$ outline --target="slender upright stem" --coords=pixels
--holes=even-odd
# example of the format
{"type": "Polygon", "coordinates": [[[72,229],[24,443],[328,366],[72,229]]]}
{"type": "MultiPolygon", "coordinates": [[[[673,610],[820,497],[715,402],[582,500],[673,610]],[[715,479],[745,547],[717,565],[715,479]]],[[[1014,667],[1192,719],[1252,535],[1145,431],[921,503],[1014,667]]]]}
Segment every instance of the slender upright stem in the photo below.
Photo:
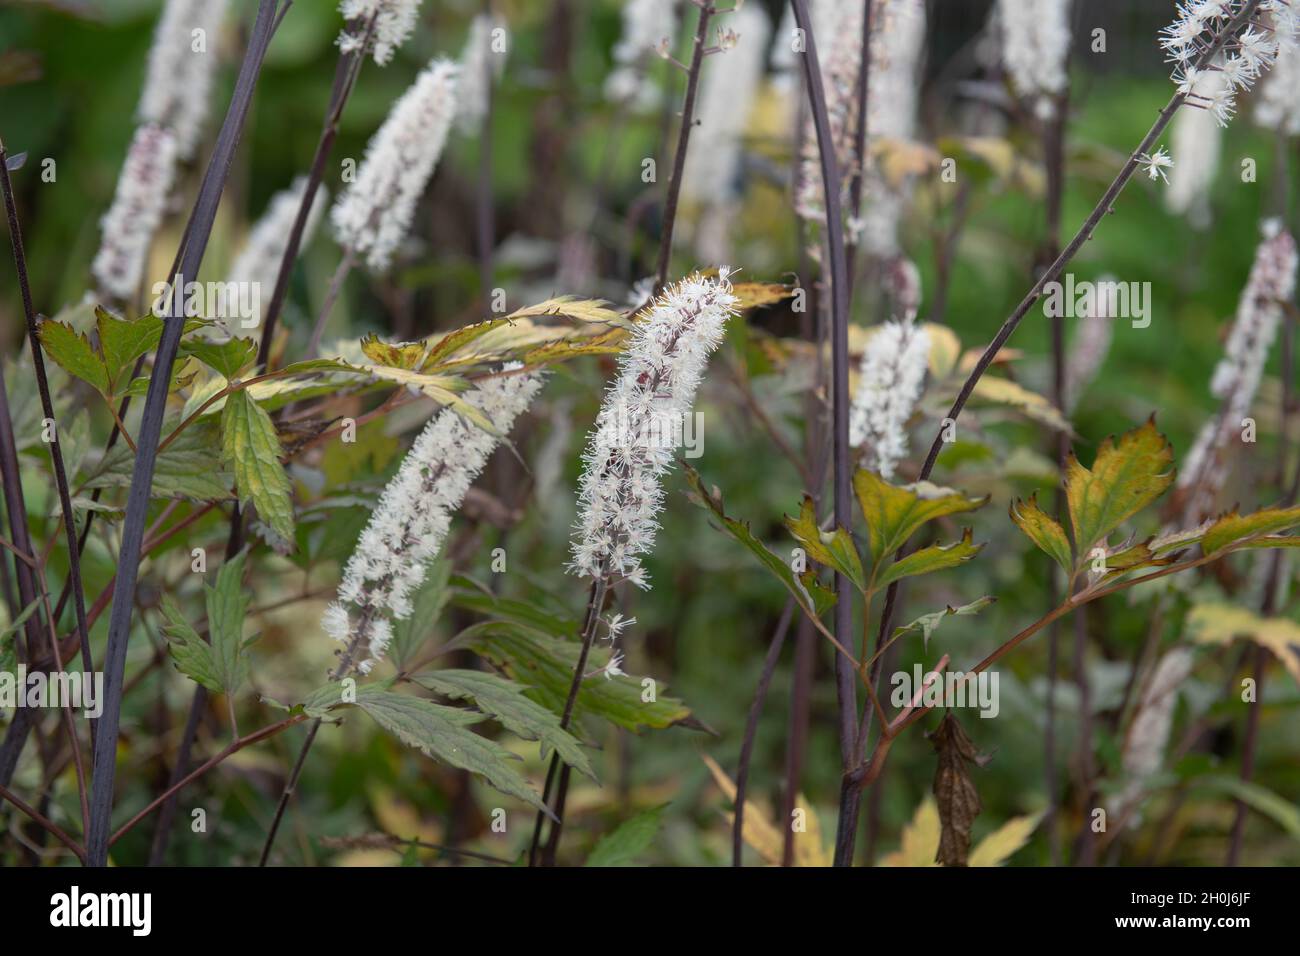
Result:
{"type": "Polygon", "coordinates": [[[703,59],[705,54],[709,23],[716,10],[711,0],[704,0],[699,6],[699,17],[689,69],[687,86],[682,113],[682,122],[665,204],[663,225],[656,274],[656,295],[666,285],[670,267],[673,235],[682,179],[690,136],[694,123],[694,111],[703,59]]]}
{"type": "MultiPolygon", "coordinates": [[[[161,428],[172,371],[183,329],[182,295],[172,296],[172,316],[166,320],[155,357],[137,437],[137,451],[123,527],[104,664],[104,705],[94,750],[90,830],[87,841],[87,865],[107,865],[125,663],[143,538],[161,428]]],[[[259,0],[257,15],[233,96],[205,174],[182,253],[180,275],[197,277],[210,232],[277,17],[279,0],[259,0]]]]}
{"type": "Polygon", "coordinates": [[[343,284],[355,265],[356,257],[354,250],[348,248],[345,252],[331,280],[326,296],[314,325],[304,359],[309,360],[315,358],[319,353],[320,346],[326,324],[339,295],[343,284]]]}
{"type": "MultiPolygon", "coordinates": [[[[27,326],[29,343],[43,413],[55,426],[49,447],[69,554],[69,568],[68,583],[73,599],[83,667],[88,675],[93,669],[88,639],[84,590],[81,577],[80,558],[75,519],[57,423],[41,348],[38,339],[37,318],[32,299],[21,231],[6,159],[8,154],[0,141],[0,180],[15,263],[27,326]]],[[[49,622],[53,641],[57,641],[57,618],[49,622]]]]}

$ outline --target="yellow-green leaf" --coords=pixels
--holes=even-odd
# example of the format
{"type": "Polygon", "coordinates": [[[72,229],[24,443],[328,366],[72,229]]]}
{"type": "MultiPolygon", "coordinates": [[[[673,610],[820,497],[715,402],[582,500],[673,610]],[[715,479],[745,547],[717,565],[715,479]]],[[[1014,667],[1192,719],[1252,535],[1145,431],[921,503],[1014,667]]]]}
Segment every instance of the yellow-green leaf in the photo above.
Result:
{"type": "Polygon", "coordinates": [[[1296,682],[1300,685],[1300,623],[1286,618],[1262,617],[1242,607],[1221,603],[1210,602],[1194,606],[1188,614],[1186,624],[1190,638],[1199,644],[1226,644],[1238,637],[1244,637],[1269,650],[1281,661],[1296,682]]]}
{"type": "Polygon", "coordinates": [[[1067,575],[1072,572],[1074,563],[1069,540],[1063,527],[1052,517],[1046,514],[1037,503],[1035,493],[1027,502],[1017,499],[1010,508],[1010,516],[1015,524],[1033,541],[1036,546],[1054,559],[1065,571],[1067,575]]]}
{"type": "Polygon", "coordinates": [[[923,645],[928,648],[928,641],[933,632],[939,627],[946,618],[953,616],[967,616],[976,614],[996,601],[996,597],[984,596],[971,603],[957,607],[948,606],[943,610],[924,615],[905,625],[895,628],[892,637],[896,638],[910,632],[918,630],[922,632],[923,645]]]}
{"type": "Polygon", "coordinates": [[[883,587],[902,578],[951,569],[973,558],[985,545],[972,545],[971,529],[964,529],[961,540],[947,546],[935,545],[920,549],[887,566],[875,578],[876,587],[883,587]]]}
{"type": "Polygon", "coordinates": [[[944,516],[975,510],[987,502],[988,498],[969,498],[953,490],[922,482],[907,486],[895,486],[870,471],[858,470],[853,479],[855,492],[870,534],[869,549],[873,566],[878,569],[884,556],[892,553],[902,546],[914,532],[928,522],[944,516]]]}
{"type": "Polygon", "coordinates": [[[1243,541],[1290,530],[1300,525],[1300,507],[1286,508],[1268,508],[1244,516],[1234,511],[1219,517],[1205,533],[1202,542],[1203,551],[1208,555],[1243,541]]]}
{"type": "Polygon", "coordinates": [[[1085,559],[1093,548],[1122,523],[1162,495],[1174,481],[1173,452],[1166,438],[1156,428],[1153,419],[1121,436],[1117,442],[1108,437],[1099,450],[1091,470],[1084,467],[1073,454],[1068,457],[1065,483],[1068,505],[1075,538],[1075,554],[1079,560],[1085,559]]]}
{"type": "Polygon", "coordinates": [[[289,482],[280,458],[281,444],[274,424],[267,413],[242,390],[236,390],[228,396],[222,415],[223,457],[232,465],[237,490],[241,501],[252,500],[261,516],[278,536],[291,545],[294,539],[294,518],[289,482]]]}
{"type": "Polygon", "coordinates": [[[38,331],[38,336],[44,349],[54,362],[70,374],[92,385],[102,394],[108,392],[109,378],[104,362],[92,347],[87,336],[76,332],[71,325],[47,319],[41,322],[38,331]]]}
{"type": "Polygon", "coordinates": [[[1048,399],[1008,379],[986,376],[979,379],[973,391],[973,396],[988,401],[1017,408],[1030,418],[1058,431],[1071,432],[1072,428],[1069,422],[1048,399]]]}
{"type": "Polygon", "coordinates": [[[784,523],[813,560],[838,572],[850,579],[859,590],[866,590],[866,581],[861,561],[850,535],[844,528],[835,528],[833,532],[823,532],[817,522],[815,506],[810,496],[805,496],[801,505],[801,511],[797,518],[785,517],[784,523]]]}
{"type": "Polygon", "coordinates": [[[1024,846],[1041,820],[1041,813],[1011,818],[997,830],[985,837],[973,850],[968,861],[969,867],[993,867],[1002,866],[1007,860],[1024,846]]]}

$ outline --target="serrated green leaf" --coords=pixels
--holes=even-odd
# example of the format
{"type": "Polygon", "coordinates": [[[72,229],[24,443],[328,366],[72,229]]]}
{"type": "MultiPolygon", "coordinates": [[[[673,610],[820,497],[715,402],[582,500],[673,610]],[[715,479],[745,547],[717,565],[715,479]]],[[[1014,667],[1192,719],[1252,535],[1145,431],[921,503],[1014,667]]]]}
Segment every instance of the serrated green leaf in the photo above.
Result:
{"type": "Polygon", "coordinates": [[[785,517],[784,523],[813,560],[844,575],[861,591],[866,591],[866,580],[861,561],[851,537],[844,528],[838,527],[832,532],[822,532],[817,521],[815,506],[810,496],[804,496],[798,518],[785,517]]]}
{"type": "Polygon", "coordinates": [[[398,693],[372,685],[358,689],[355,706],[369,714],[374,720],[404,743],[443,763],[478,775],[499,791],[523,800],[537,809],[547,811],[540,795],[511,764],[517,757],[493,742],[468,730],[468,726],[482,719],[481,714],[437,704],[428,700],[398,693]]]}
{"type": "MultiPolygon", "coordinates": [[[[200,502],[229,499],[233,477],[219,467],[221,451],[214,428],[193,424],[156,457],[151,497],[183,498],[200,502]]],[[[107,453],[84,485],[87,489],[104,488],[129,488],[134,471],[135,453],[124,443],[120,442],[107,453]]]]}
{"type": "Polygon", "coordinates": [[[405,618],[393,623],[393,636],[388,648],[387,655],[399,672],[421,646],[440,617],[450,597],[449,581],[451,564],[446,558],[439,558],[428,568],[424,579],[412,601],[412,613],[405,618]]]}
{"type": "Polygon", "coordinates": [[[493,674],[468,670],[449,669],[412,674],[411,680],[424,688],[454,699],[472,698],[479,709],[494,718],[509,730],[524,739],[540,741],[544,747],[555,750],[563,761],[594,780],[595,776],[586,753],[576,739],[560,727],[559,719],[554,713],[525,696],[526,687],[493,674]]]}
{"type": "Polygon", "coordinates": [[[163,320],[150,313],[132,321],[119,319],[100,307],[96,307],[95,314],[101,350],[109,384],[114,387],[122,372],[132,367],[139,357],[156,349],[163,329],[163,320]]]}
{"type": "Polygon", "coordinates": [[[202,339],[194,339],[183,344],[181,352],[191,355],[220,374],[228,381],[233,380],[244,367],[254,360],[257,352],[257,342],[249,338],[232,338],[221,343],[202,339]]]}
{"type": "Polygon", "coordinates": [[[54,362],[70,374],[90,384],[102,394],[107,393],[109,388],[109,378],[104,362],[92,347],[87,336],[76,332],[71,325],[47,319],[39,323],[38,336],[44,349],[54,362]]]}
{"type": "Polygon", "coordinates": [[[876,586],[882,588],[892,582],[903,578],[945,570],[958,566],[978,554],[984,545],[973,545],[971,529],[964,529],[962,539],[947,546],[934,545],[920,549],[885,567],[875,580],[876,586]]]}
{"type": "Polygon", "coordinates": [[[1300,507],[1286,508],[1268,508],[1244,516],[1235,511],[1226,514],[1217,519],[1205,533],[1201,543],[1204,553],[1211,554],[1246,540],[1290,530],[1300,525],[1300,507]]]}
{"type": "Polygon", "coordinates": [[[806,612],[818,618],[835,603],[835,595],[817,583],[815,573],[810,569],[797,576],[788,562],[772,552],[752,534],[747,524],[726,515],[720,492],[706,490],[697,471],[688,465],[685,469],[687,479],[694,492],[692,500],[711,511],[729,534],[747,548],[786,588],[806,612]]]}
{"type": "Polygon", "coordinates": [[[1075,568],[1069,540],[1063,527],[1055,519],[1043,512],[1037,502],[1035,493],[1027,502],[1017,499],[1010,508],[1010,516],[1017,527],[1030,538],[1038,548],[1046,553],[1058,563],[1069,576],[1075,568]]]}
{"type": "Polygon", "coordinates": [[[1084,468],[1072,452],[1068,458],[1065,483],[1068,506],[1074,533],[1076,564],[1086,559],[1093,547],[1100,543],[1122,523],[1161,496],[1174,481],[1173,452],[1167,440],[1156,428],[1153,419],[1122,435],[1117,442],[1108,437],[1099,450],[1091,470],[1084,468]]]}
{"type": "Polygon", "coordinates": [[[967,616],[976,614],[996,601],[996,597],[984,596],[971,603],[957,607],[949,606],[943,610],[924,615],[905,625],[895,628],[892,637],[897,638],[913,631],[921,631],[923,638],[923,645],[928,649],[928,641],[933,633],[949,616],[967,616]]]}
{"type": "Polygon", "coordinates": [[[869,532],[869,550],[873,567],[878,575],[882,569],[881,563],[886,556],[898,550],[922,526],[941,517],[975,510],[984,505],[989,498],[969,498],[958,492],[925,482],[907,486],[895,486],[868,470],[858,470],[853,479],[855,493],[869,532]]]}
{"type": "Polygon", "coordinates": [[[167,622],[163,629],[170,639],[169,649],[178,669],[211,691],[229,694],[236,693],[247,677],[248,667],[242,634],[249,598],[241,583],[246,555],[242,554],[223,564],[217,575],[215,586],[205,586],[205,599],[208,627],[208,641],[203,639],[169,598],[164,597],[162,607],[167,622]]]}
{"type": "Polygon", "coordinates": [[[223,458],[233,466],[235,482],[241,501],[252,500],[259,514],[282,539],[291,544],[294,540],[294,516],[288,479],[280,459],[281,449],[279,437],[270,416],[241,389],[229,394],[222,416],[223,458]]]}
{"type": "MultiPolygon", "coordinates": [[[[486,622],[458,635],[457,640],[499,667],[515,680],[529,687],[529,695],[555,713],[562,713],[581,648],[576,642],[562,640],[507,622],[486,622]]],[[[582,682],[575,706],[574,717],[590,714],[637,733],[643,728],[662,729],[690,719],[690,711],[682,701],[662,696],[663,684],[655,686],[655,700],[644,701],[641,679],[622,674],[611,679],[593,675],[582,682]]],[[[587,667],[591,670],[602,669],[609,659],[609,651],[599,646],[592,648],[587,667]]]]}
{"type": "Polygon", "coordinates": [[[583,866],[589,867],[613,867],[634,865],[635,861],[653,842],[661,827],[664,805],[643,812],[621,823],[616,829],[599,840],[583,866]]]}
{"type": "Polygon", "coordinates": [[[182,612],[175,606],[170,597],[163,596],[161,606],[166,622],[162,627],[169,640],[169,651],[176,666],[181,672],[209,690],[218,693],[224,692],[223,674],[212,648],[186,620],[182,612]]]}

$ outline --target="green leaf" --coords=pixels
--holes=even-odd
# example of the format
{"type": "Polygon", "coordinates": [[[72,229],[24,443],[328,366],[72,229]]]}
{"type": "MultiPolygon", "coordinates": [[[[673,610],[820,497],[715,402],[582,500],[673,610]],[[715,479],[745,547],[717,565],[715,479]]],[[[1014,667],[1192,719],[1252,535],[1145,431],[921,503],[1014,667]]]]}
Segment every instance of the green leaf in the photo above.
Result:
{"type": "Polygon", "coordinates": [[[182,347],[183,352],[193,356],[220,374],[228,381],[235,379],[239,372],[255,358],[258,344],[251,338],[233,338],[219,343],[208,340],[196,339],[185,343],[182,347]]]}
{"type": "Polygon", "coordinates": [[[1151,420],[1121,436],[1117,442],[1108,437],[1099,450],[1091,470],[1084,468],[1072,452],[1068,458],[1065,483],[1068,506],[1074,533],[1076,562],[1085,560],[1094,546],[1101,542],[1122,523],[1162,495],[1175,479],[1172,448],[1151,420]]]}
{"type": "Polygon", "coordinates": [[[11,673],[16,673],[17,659],[14,636],[18,631],[36,611],[40,605],[40,600],[36,599],[20,612],[5,628],[0,634],[0,672],[11,673]]]}
{"type": "Polygon", "coordinates": [[[664,805],[643,812],[622,823],[612,832],[601,838],[583,866],[590,867],[612,867],[633,865],[635,861],[653,842],[661,827],[664,805]]]}
{"type": "Polygon", "coordinates": [[[450,597],[449,581],[451,564],[446,558],[439,558],[428,568],[424,580],[412,600],[412,613],[405,618],[393,623],[393,636],[389,646],[387,655],[399,672],[422,644],[441,616],[443,610],[450,597]]]}
{"type": "Polygon", "coordinates": [[[785,517],[785,525],[802,545],[813,560],[838,572],[848,578],[861,591],[866,591],[866,580],[860,558],[850,535],[843,527],[836,527],[833,532],[821,532],[816,516],[815,506],[810,496],[804,496],[798,518],[785,517]]]}
{"type": "MultiPolygon", "coordinates": [[[[506,622],[486,622],[465,631],[456,639],[502,669],[515,680],[529,687],[529,695],[555,713],[562,713],[581,649],[577,642],[562,640],[506,622]]],[[[642,728],[660,729],[691,720],[690,710],[679,700],[663,696],[661,683],[654,687],[654,700],[643,700],[642,679],[621,675],[610,679],[595,675],[582,681],[575,705],[574,717],[589,714],[639,734],[642,728]]],[[[609,660],[609,651],[599,646],[592,648],[587,665],[589,671],[602,668],[609,660]]]]}
{"type": "Polygon", "coordinates": [[[428,700],[398,693],[381,687],[371,685],[358,689],[355,705],[404,743],[443,763],[481,776],[492,786],[501,792],[521,799],[537,809],[547,811],[542,799],[520,772],[510,765],[518,757],[493,742],[467,729],[471,725],[483,719],[483,715],[470,711],[440,705],[428,700]]]}
{"type": "Polygon", "coordinates": [[[289,482],[280,458],[281,449],[279,437],[270,416],[243,391],[239,390],[229,394],[222,416],[223,459],[233,465],[235,482],[241,501],[252,500],[261,516],[277,535],[292,545],[294,538],[294,517],[289,482]]]}
{"type": "Polygon", "coordinates": [[[859,470],[853,478],[854,490],[870,534],[869,549],[873,566],[878,572],[884,557],[898,550],[922,525],[941,517],[975,510],[983,506],[989,498],[969,498],[953,490],[922,482],[907,486],[895,486],[868,470],[859,470]]]}
{"type": "Polygon", "coordinates": [[[131,367],[139,357],[156,349],[163,329],[163,320],[151,314],[147,314],[133,321],[120,320],[100,307],[96,307],[95,314],[101,350],[110,388],[114,386],[122,372],[131,367]]]}
{"type": "Polygon", "coordinates": [[[806,612],[818,618],[835,603],[835,595],[817,583],[815,573],[810,569],[799,575],[795,574],[788,562],[771,551],[754,536],[747,524],[725,514],[721,493],[715,488],[711,491],[705,489],[697,471],[686,464],[686,477],[694,492],[692,500],[713,512],[725,530],[757,557],[764,566],[777,577],[806,612]]]}
{"type": "Polygon", "coordinates": [[[210,691],[229,694],[235,693],[247,678],[248,667],[242,634],[249,598],[241,585],[246,555],[242,554],[224,563],[218,573],[215,586],[205,586],[205,599],[208,621],[209,638],[206,642],[186,620],[183,614],[167,596],[163,598],[162,609],[167,622],[163,628],[170,639],[169,649],[177,668],[210,691]]]}
{"type": "MultiPolygon", "coordinates": [[[[199,502],[229,498],[233,477],[219,467],[221,452],[215,429],[193,424],[156,457],[151,497],[183,498],[199,502]]],[[[129,488],[135,467],[135,454],[125,443],[120,442],[107,452],[84,486],[88,489],[103,488],[129,488]]]]}
{"type": "Polygon", "coordinates": [[[540,741],[544,748],[554,749],[565,762],[593,780],[595,776],[586,753],[576,739],[560,727],[559,718],[552,712],[526,697],[524,686],[490,673],[468,670],[449,669],[415,674],[410,679],[424,688],[454,699],[472,698],[479,710],[491,716],[512,732],[525,739],[540,741]]]}
{"type": "Polygon", "coordinates": [[[1211,554],[1247,540],[1290,530],[1300,525],[1300,507],[1286,508],[1269,508],[1243,516],[1234,510],[1215,521],[1205,533],[1201,543],[1205,554],[1211,554]]]}
{"type": "Polygon", "coordinates": [[[109,391],[109,377],[104,362],[92,347],[86,334],[78,334],[71,325],[47,319],[39,323],[38,336],[47,354],[68,373],[90,384],[103,395],[109,391]]]}
{"type": "Polygon", "coordinates": [[[1031,539],[1038,548],[1046,553],[1060,565],[1068,575],[1074,571],[1074,562],[1069,540],[1063,527],[1052,517],[1043,512],[1037,502],[1035,493],[1027,502],[1017,499],[1010,508],[1010,516],[1015,524],[1031,539]]]}
{"type": "Polygon", "coordinates": [[[883,587],[899,579],[953,568],[973,558],[985,545],[972,545],[972,534],[970,529],[965,529],[961,540],[947,546],[935,545],[920,549],[887,566],[876,578],[876,587],[883,587]]]}
{"type": "Polygon", "coordinates": [[[928,641],[933,632],[939,627],[946,618],[953,616],[967,616],[976,614],[996,601],[996,597],[984,596],[971,603],[957,607],[949,606],[942,610],[924,615],[905,625],[895,628],[892,637],[896,638],[913,631],[922,631],[923,644],[928,650],[928,641]]]}
{"type": "Polygon", "coordinates": [[[1234,776],[1211,776],[1197,778],[1194,782],[1195,787],[1208,789],[1229,795],[1240,800],[1262,815],[1270,818],[1284,829],[1293,839],[1300,840],[1300,807],[1271,790],[1260,785],[1234,776]]]}

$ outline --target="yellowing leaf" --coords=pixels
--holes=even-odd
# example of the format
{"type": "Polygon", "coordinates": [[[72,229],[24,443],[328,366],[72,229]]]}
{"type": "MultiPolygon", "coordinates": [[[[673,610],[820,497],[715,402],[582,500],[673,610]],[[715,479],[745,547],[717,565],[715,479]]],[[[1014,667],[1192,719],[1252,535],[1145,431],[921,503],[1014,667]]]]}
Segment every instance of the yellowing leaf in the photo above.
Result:
{"type": "MultiPolygon", "coordinates": [[[[769,865],[780,866],[784,851],[784,829],[773,823],[764,810],[747,798],[745,805],[741,838],[756,851],[769,865]]],[[[819,817],[802,793],[795,802],[805,810],[806,832],[794,834],[794,865],[806,867],[828,867],[833,862],[823,842],[819,817]]],[[[720,790],[734,804],[737,794],[736,785],[721,767],[707,753],[701,756],[720,790]]],[[[734,814],[728,813],[727,817],[734,827],[734,814]]]]}
{"type": "Polygon", "coordinates": [[[1242,607],[1220,603],[1205,603],[1193,607],[1188,615],[1186,625],[1192,641],[1204,644],[1226,644],[1238,637],[1244,637],[1269,650],[1281,661],[1296,682],[1300,685],[1300,623],[1286,618],[1262,617],[1242,607]]]}
{"type": "Polygon", "coordinates": [[[1081,560],[1123,522],[1161,496],[1174,480],[1172,447],[1156,428],[1153,419],[1122,435],[1117,442],[1109,438],[1101,445],[1091,470],[1084,467],[1072,453],[1068,458],[1065,483],[1069,511],[1074,531],[1076,556],[1081,560]]]}
{"type": "Polygon", "coordinates": [[[964,530],[960,540],[949,545],[933,545],[917,550],[886,566],[875,577],[875,585],[882,588],[892,582],[903,578],[945,570],[955,567],[974,557],[985,545],[972,545],[972,534],[969,528],[964,530]]]}
{"type": "Polygon", "coordinates": [[[851,580],[859,590],[865,590],[866,582],[861,561],[850,535],[844,528],[835,528],[833,532],[822,532],[818,524],[812,497],[804,496],[799,518],[785,517],[784,523],[814,561],[838,571],[851,580]]]}
{"type": "Polygon", "coordinates": [[[973,391],[973,396],[996,404],[1008,405],[1018,409],[1030,418],[1058,431],[1072,432],[1071,424],[1048,399],[1009,379],[987,376],[978,379],[973,391]]]}
{"type": "Polygon", "coordinates": [[[951,328],[935,323],[927,322],[922,324],[923,330],[927,333],[930,344],[930,350],[928,362],[931,375],[937,380],[943,380],[951,374],[961,354],[960,340],[951,328]]]}
{"type": "Polygon", "coordinates": [[[905,867],[933,867],[939,865],[935,862],[940,839],[941,826],[936,802],[932,796],[926,796],[918,807],[909,823],[905,825],[902,832],[900,849],[880,859],[880,866],[905,867]]]}
{"type": "Polygon", "coordinates": [[[294,518],[289,482],[280,459],[281,447],[278,433],[268,414],[241,389],[228,395],[222,415],[223,456],[233,467],[237,491],[242,501],[252,500],[263,520],[267,522],[275,533],[291,546],[294,540],[294,518]]]}
{"type": "Polygon", "coordinates": [[[1203,535],[1202,548],[1206,554],[1211,554],[1229,546],[1246,540],[1290,530],[1300,525],[1300,507],[1286,508],[1269,508],[1244,516],[1234,511],[1224,515],[1215,521],[1203,535]]]}
{"type": "Polygon", "coordinates": [[[960,493],[925,482],[907,486],[895,486],[870,471],[858,470],[853,479],[855,493],[870,534],[869,549],[873,565],[878,569],[883,558],[897,550],[924,524],[941,517],[977,509],[987,502],[987,498],[968,498],[960,493]]]}
{"type": "Polygon", "coordinates": [[[1074,564],[1070,544],[1064,529],[1054,518],[1043,512],[1037,502],[1035,493],[1027,502],[1017,499],[1011,506],[1010,515],[1014,523],[1033,541],[1036,546],[1054,559],[1068,575],[1072,572],[1074,564]]]}
{"type": "Polygon", "coordinates": [[[1042,814],[1014,817],[984,839],[972,850],[968,863],[972,867],[992,867],[1001,866],[1013,855],[1025,845],[1040,821],[1042,814]]]}
{"type": "Polygon", "coordinates": [[[780,284],[752,282],[732,284],[732,293],[738,300],[737,309],[742,310],[774,304],[794,296],[794,289],[780,284]]]}

